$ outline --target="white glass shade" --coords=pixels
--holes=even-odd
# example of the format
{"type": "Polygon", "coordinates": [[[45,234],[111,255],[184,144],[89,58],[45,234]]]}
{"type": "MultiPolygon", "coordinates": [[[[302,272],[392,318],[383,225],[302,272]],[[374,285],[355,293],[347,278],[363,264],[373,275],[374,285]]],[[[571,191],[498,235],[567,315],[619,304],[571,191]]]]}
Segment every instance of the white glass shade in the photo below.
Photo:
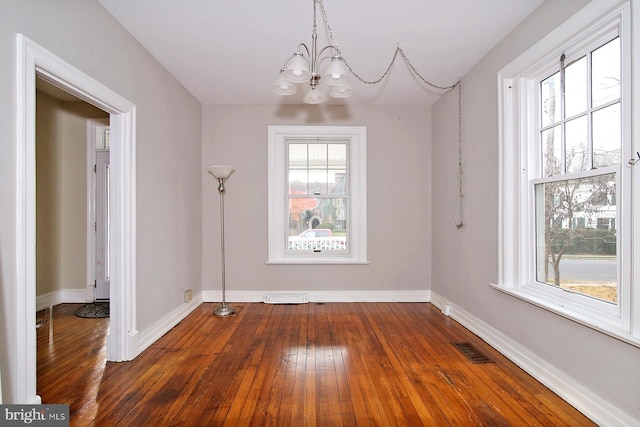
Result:
{"type": "Polygon", "coordinates": [[[284,73],[285,69],[282,69],[280,74],[276,80],[271,87],[273,93],[280,95],[294,95],[297,91],[296,85],[285,78],[284,73]]]}
{"type": "Polygon", "coordinates": [[[323,75],[323,83],[330,85],[340,85],[346,83],[348,79],[347,72],[346,68],[342,62],[339,56],[334,56],[328,66],[323,75]]]}
{"type": "Polygon", "coordinates": [[[298,51],[287,61],[284,73],[285,78],[291,82],[298,83],[308,82],[311,76],[311,73],[309,69],[309,63],[304,57],[301,52],[298,51]]]}
{"type": "Polygon", "coordinates": [[[218,179],[226,179],[236,170],[233,166],[226,165],[212,165],[207,168],[208,172],[209,173],[218,179]]]}
{"type": "Polygon", "coordinates": [[[347,84],[342,84],[344,85],[335,86],[331,87],[331,89],[329,93],[330,96],[336,98],[347,98],[352,96],[353,94],[353,90],[351,86],[347,84]]]}
{"type": "Polygon", "coordinates": [[[319,104],[325,102],[327,99],[323,92],[316,86],[315,88],[310,88],[303,100],[305,103],[310,104],[319,104]]]}

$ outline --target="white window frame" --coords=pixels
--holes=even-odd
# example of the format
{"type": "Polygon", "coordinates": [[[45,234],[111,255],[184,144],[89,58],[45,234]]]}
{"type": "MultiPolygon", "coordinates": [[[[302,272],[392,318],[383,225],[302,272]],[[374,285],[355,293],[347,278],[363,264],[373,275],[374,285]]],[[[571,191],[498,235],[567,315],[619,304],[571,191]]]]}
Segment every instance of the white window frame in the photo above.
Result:
{"type": "Polygon", "coordinates": [[[637,275],[640,257],[631,255],[639,253],[640,198],[632,193],[631,189],[640,183],[640,169],[634,172],[628,161],[639,148],[637,123],[640,109],[632,112],[631,104],[640,105],[640,90],[632,85],[639,75],[637,61],[631,54],[633,44],[638,45],[639,36],[631,31],[632,25],[639,23],[638,12],[631,9],[629,1],[603,0],[590,3],[557,29],[528,50],[498,73],[500,198],[499,203],[499,279],[494,288],[634,345],[640,347],[640,305],[632,305],[633,300],[640,301],[640,286],[633,286],[634,270],[637,275]],[[618,240],[618,304],[610,304],[579,294],[567,292],[535,281],[535,200],[533,196],[536,168],[539,92],[539,78],[544,67],[558,60],[561,54],[571,48],[579,48],[586,38],[611,29],[612,25],[618,25],[621,42],[621,64],[622,86],[621,100],[622,140],[621,165],[607,168],[617,174],[618,240]]]}
{"type": "Polygon", "coordinates": [[[362,126],[268,126],[268,264],[368,264],[367,255],[366,151],[366,127],[362,126]],[[293,253],[287,250],[287,224],[288,220],[286,200],[287,178],[286,150],[287,140],[314,139],[320,140],[341,139],[348,141],[348,151],[349,219],[348,252],[344,254],[309,253],[311,252],[293,253]]]}

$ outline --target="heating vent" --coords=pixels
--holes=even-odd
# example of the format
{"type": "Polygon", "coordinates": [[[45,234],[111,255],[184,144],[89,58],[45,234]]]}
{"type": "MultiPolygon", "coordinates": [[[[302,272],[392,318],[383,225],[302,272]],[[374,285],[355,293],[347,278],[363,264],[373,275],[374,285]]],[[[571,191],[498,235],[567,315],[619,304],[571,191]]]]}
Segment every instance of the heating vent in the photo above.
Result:
{"type": "Polygon", "coordinates": [[[472,344],[468,342],[463,342],[461,343],[452,343],[458,350],[468,358],[473,364],[491,363],[495,362],[489,358],[482,353],[472,344]]]}
{"type": "Polygon", "coordinates": [[[304,304],[309,302],[309,295],[302,293],[270,293],[264,295],[264,304],[304,304]]]}

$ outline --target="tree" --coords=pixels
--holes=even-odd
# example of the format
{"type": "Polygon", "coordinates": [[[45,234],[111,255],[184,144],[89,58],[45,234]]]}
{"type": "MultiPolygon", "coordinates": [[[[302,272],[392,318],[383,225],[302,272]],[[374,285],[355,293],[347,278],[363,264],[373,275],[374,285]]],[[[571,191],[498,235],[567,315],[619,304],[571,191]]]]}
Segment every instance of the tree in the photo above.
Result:
{"type": "Polygon", "coordinates": [[[544,184],[544,209],[545,265],[545,282],[550,282],[549,265],[553,267],[553,284],[560,287],[560,263],[567,250],[576,238],[585,238],[585,228],[579,225],[578,219],[582,219],[585,226],[593,228],[594,222],[603,207],[610,204],[611,194],[615,193],[615,183],[614,178],[610,173],[586,178],[564,180],[544,184]]]}
{"type": "MultiPolygon", "coordinates": [[[[559,287],[561,278],[560,269],[561,260],[576,238],[585,238],[585,227],[595,228],[598,214],[604,207],[615,203],[615,176],[610,173],[582,178],[561,179],[537,185],[543,186],[544,236],[544,282],[551,283],[549,267],[553,268],[553,284],[559,287]]],[[[544,175],[548,177],[560,177],[566,173],[590,170],[587,142],[574,140],[571,144],[557,140],[559,125],[543,132],[543,149],[544,175]]],[[[548,123],[556,122],[556,80],[549,77],[545,87],[548,94],[543,111],[549,118],[548,123]]]]}

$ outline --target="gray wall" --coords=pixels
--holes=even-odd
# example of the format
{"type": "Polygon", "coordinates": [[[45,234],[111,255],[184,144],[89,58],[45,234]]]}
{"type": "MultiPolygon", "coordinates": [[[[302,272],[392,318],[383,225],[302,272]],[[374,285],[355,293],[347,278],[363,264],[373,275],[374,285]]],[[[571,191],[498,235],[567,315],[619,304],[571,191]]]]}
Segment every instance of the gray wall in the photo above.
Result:
{"type": "Polygon", "coordinates": [[[205,173],[206,166],[213,164],[232,164],[237,169],[226,185],[225,208],[225,245],[227,290],[261,291],[387,291],[391,295],[396,291],[422,291],[426,295],[430,287],[431,219],[431,132],[430,109],[426,107],[351,107],[347,110],[339,106],[207,106],[203,107],[203,141],[202,164],[203,190],[203,290],[220,289],[220,276],[216,269],[219,264],[219,203],[215,180],[205,173]],[[267,129],[268,125],[312,125],[367,126],[368,253],[370,265],[264,265],[267,258],[267,129]]]}
{"type": "Polygon", "coordinates": [[[552,0],[545,3],[466,74],[463,80],[464,200],[465,226],[459,231],[452,225],[457,157],[457,94],[448,94],[433,107],[433,174],[441,184],[433,186],[433,260],[432,290],[506,335],[526,349],[633,416],[640,419],[640,349],[563,318],[490,288],[488,284],[498,282],[498,137],[497,72],[583,6],[586,2],[578,0],[552,0]]]}
{"type": "Polygon", "coordinates": [[[187,288],[201,289],[201,105],[96,1],[72,0],[0,0],[0,92],[0,167],[0,241],[0,367],[2,371],[3,402],[12,402],[16,388],[16,344],[20,338],[15,335],[16,270],[16,98],[16,33],[21,33],[62,59],[103,84],[137,106],[137,267],[138,328],[141,332],[183,303],[183,290],[187,288]]]}

